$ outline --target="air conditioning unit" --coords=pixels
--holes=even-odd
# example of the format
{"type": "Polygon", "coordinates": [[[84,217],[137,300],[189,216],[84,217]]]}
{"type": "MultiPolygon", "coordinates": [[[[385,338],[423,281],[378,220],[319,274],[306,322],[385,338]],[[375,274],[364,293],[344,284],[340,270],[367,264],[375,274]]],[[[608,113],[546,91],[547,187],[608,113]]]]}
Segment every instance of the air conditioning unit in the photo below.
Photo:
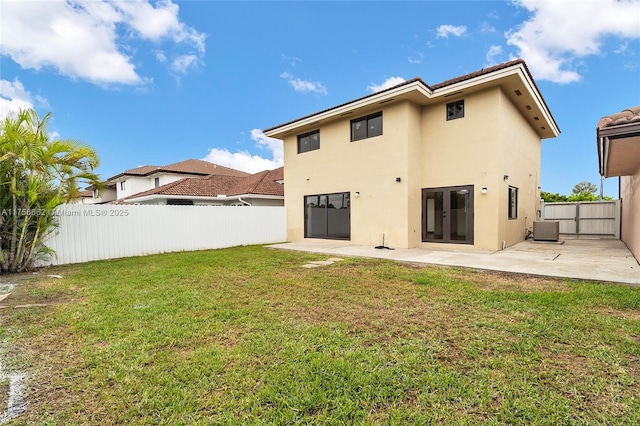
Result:
{"type": "Polygon", "coordinates": [[[533,221],[533,239],[536,241],[559,241],[559,221],[533,221]]]}

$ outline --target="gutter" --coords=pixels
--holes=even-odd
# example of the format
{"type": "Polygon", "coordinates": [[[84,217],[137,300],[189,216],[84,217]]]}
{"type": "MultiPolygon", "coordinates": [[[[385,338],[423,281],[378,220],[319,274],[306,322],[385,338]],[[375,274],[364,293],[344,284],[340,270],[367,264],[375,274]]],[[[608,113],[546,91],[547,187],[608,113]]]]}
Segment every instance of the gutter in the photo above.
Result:
{"type": "Polygon", "coordinates": [[[241,197],[237,197],[238,201],[244,204],[244,205],[251,206],[251,204],[243,200],[242,199],[241,197]]]}

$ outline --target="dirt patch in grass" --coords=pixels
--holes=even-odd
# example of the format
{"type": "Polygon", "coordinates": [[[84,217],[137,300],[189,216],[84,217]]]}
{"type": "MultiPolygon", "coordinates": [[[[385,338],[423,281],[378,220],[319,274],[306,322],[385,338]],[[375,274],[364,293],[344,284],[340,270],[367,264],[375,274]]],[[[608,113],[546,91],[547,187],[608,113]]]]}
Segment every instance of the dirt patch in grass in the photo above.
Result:
{"type": "Polygon", "coordinates": [[[63,278],[58,278],[47,276],[56,274],[24,273],[10,275],[0,276],[0,284],[5,283],[11,284],[15,286],[9,297],[2,301],[2,305],[10,307],[21,306],[26,306],[51,305],[76,302],[79,297],[78,289],[67,284],[63,278]],[[19,287],[21,291],[14,291],[18,289],[19,287]]]}
{"type": "Polygon", "coordinates": [[[614,317],[618,319],[628,320],[640,322],[640,310],[636,309],[623,310],[617,309],[610,307],[603,307],[599,307],[593,308],[594,313],[602,315],[610,316],[614,317]]]}
{"type": "Polygon", "coordinates": [[[503,291],[526,292],[567,292],[571,290],[571,286],[565,281],[557,279],[524,274],[468,269],[470,270],[459,270],[452,273],[452,277],[471,282],[478,288],[485,291],[503,291]]]}
{"type": "Polygon", "coordinates": [[[7,407],[8,401],[8,397],[10,390],[10,385],[9,380],[10,379],[2,377],[4,378],[0,378],[0,409],[4,410],[5,407],[7,407]]]}
{"type": "Polygon", "coordinates": [[[589,359],[584,356],[573,353],[568,348],[564,348],[559,345],[555,345],[551,348],[542,348],[541,351],[543,358],[541,365],[542,368],[551,372],[558,371],[571,372],[571,374],[566,377],[567,380],[574,379],[589,375],[591,372],[589,365],[589,359]]]}

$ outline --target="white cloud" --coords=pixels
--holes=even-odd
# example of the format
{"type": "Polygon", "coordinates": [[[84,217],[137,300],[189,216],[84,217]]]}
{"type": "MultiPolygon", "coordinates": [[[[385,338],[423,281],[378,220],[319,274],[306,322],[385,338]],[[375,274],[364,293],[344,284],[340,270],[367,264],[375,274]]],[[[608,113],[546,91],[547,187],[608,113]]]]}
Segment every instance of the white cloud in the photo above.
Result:
{"type": "Polygon", "coordinates": [[[184,74],[188,71],[189,68],[195,67],[198,61],[198,57],[195,55],[184,55],[176,58],[173,62],[171,68],[175,71],[184,74]]]}
{"type": "Polygon", "coordinates": [[[208,154],[203,160],[244,171],[250,173],[256,173],[265,170],[274,169],[283,166],[283,141],[268,137],[259,129],[252,129],[251,134],[252,139],[258,146],[271,152],[271,158],[267,158],[257,155],[253,155],[246,151],[241,151],[233,153],[226,149],[211,148],[208,154]]]}
{"type": "Polygon", "coordinates": [[[287,72],[283,72],[280,77],[288,81],[295,91],[303,93],[307,93],[311,92],[321,94],[327,94],[328,92],[326,88],[322,83],[318,82],[307,81],[296,78],[292,75],[287,72]]]}
{"type": "Polygon", "coordinates": [[[493,33],[497,31],[496,30],[495,27],[486,21],[481,22],[480,31],[485,34],[489,33],[493,33]]]}
{"type": "Polygon", "coordinates": [[[425,56],[423,53],[419,52],[414,52],[415,54],[415,56],[410,56],[407,58],[409,63],[412,64],[421,64],[425,56]]]}
{"type": "MultiPolygon", "coordinates": [[[[11,111],[16,111],[20,109],[29,109],[34,107],[34,102],[31,94],[26,90],[21,82],[17,78],[13,82],[6,80],[0,80],[0,119],[4,119],[11,111]]],[[[37,103],[46,105],[46,99],[36,95],[37,103]]]]}
{"type": "Polygon", "coordinates": [[[466,31],[467,27],[463,25],[459,26],[447,25],[440,25],[436,30],[437,34],[437,38],[447,38],[451,35],[458,37],[462,36],[466,31]]]}
{"type": "Polygon", "coordinates": [[[164,63],[167,61],[167,57],[165,53],[164,52],[159,50],[160,51],[155,51],[155,57],[158,62],[164,63]]]}
{"type": "Polygon", "coordinates": [[[381,84],[379,85],[372,83],[367,87],[367,91],[368,90],[375,93],[392,87],[402,83],[406,81],[403,77],[390,77],[381,84]]]}
{"type": "Polygon", "coordinates": [[[261,147],[266,149],[272,153],[273,161],[281,165],[282,165],[284,160],[283,147],[283,142],[278,139],[269,137],[265,135],[261,130],[257,129],[253,129],[251,132],[251,136],[254,141],[261,147]]]}
{"type": "Polygon", "coordinates": [[[170,0],[164,0],[157,2],[155,7],[146,1],[134,1],[136,2],[114,0],[112,3],[114,7],[122,11],[129,26],[137,31],[141,37],[152,40],[159,40],[165,38],[169,38],[178,43],[186,42],[196,48],[199,53],[204,53],[206,35],[202,34],[180,22],[178,18],[179,7],[170,0]]]}
{"type": "Polygon", "coordinates": [[[3,2],[0,17],[0,54],[9,56],[23,68],[38,70],[49,67],[66,76],[85,80],[99,85],[120,84],[138,85],[148,83],[150,79],[139,75],[131,57],[125,53],[129,43],[137,38],[156,42],[170,40],[181,47],[187,46],[201,57],[204,53],[206,36],[180,22],[178,18],[178,7],[169,0],[160,1],[153,6],[147,1],[127,2],[112,0],[94,1],[69,0],[39,2],[36,8],[32,2],[22,1],[3,2]]]}
{"type": "Polygon", "coordinates": [[[297,64],[302,62],[303,61],[299,58],[292,56],[287,55],[283,53],[281,54],[281,58],[291,66],[291,67],[295,67],[297,64]]]}
{"type": "Polygon", "coordinates": [[[626,1],[609,0],[593,1],[554,1],[516,0],[515,4],[528,10],[531,14],[530,19],[505,34],[508,44],[515,46],[518,50],[518,56],[524,58],[535,77],[559,83],[569,83],[579,81],[581,77],[576,65],[581,58],[602,53],[602,45],[607,35],[627,39],[640,38],[640,25],[638,25],[638,13],[640,2],[636,0],[626,1]]]}
{"type": "Polygon", "coordinates": [[[489,66],[497,64],[499,61],[496,60],[496,56],[497,57],[503,53],[503,50],[501,46],[497,45],[491,45],[486,55],[486,65],[489,66]]]}

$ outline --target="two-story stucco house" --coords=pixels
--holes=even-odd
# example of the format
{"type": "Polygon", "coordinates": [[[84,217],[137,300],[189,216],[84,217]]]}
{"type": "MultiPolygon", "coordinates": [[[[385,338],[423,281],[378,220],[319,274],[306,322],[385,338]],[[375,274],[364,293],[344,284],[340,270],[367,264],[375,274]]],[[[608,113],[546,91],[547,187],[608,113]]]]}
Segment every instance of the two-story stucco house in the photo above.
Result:
{"type": "Polygon", "coordinates": [[[265,135],[284,140],[287,223],[287,239],[294,242],[309,238],[350,240],[353,244],[380,245],[383,234],[387,246],[407,248],[444,243],[490,250],[497,250],[524,240],[534,221],[539,219],[541,139],[557,137],[560,130],[524,62],[515,60],[433,85],[416,78],[393,87],[265,130],[265,135]]]}

